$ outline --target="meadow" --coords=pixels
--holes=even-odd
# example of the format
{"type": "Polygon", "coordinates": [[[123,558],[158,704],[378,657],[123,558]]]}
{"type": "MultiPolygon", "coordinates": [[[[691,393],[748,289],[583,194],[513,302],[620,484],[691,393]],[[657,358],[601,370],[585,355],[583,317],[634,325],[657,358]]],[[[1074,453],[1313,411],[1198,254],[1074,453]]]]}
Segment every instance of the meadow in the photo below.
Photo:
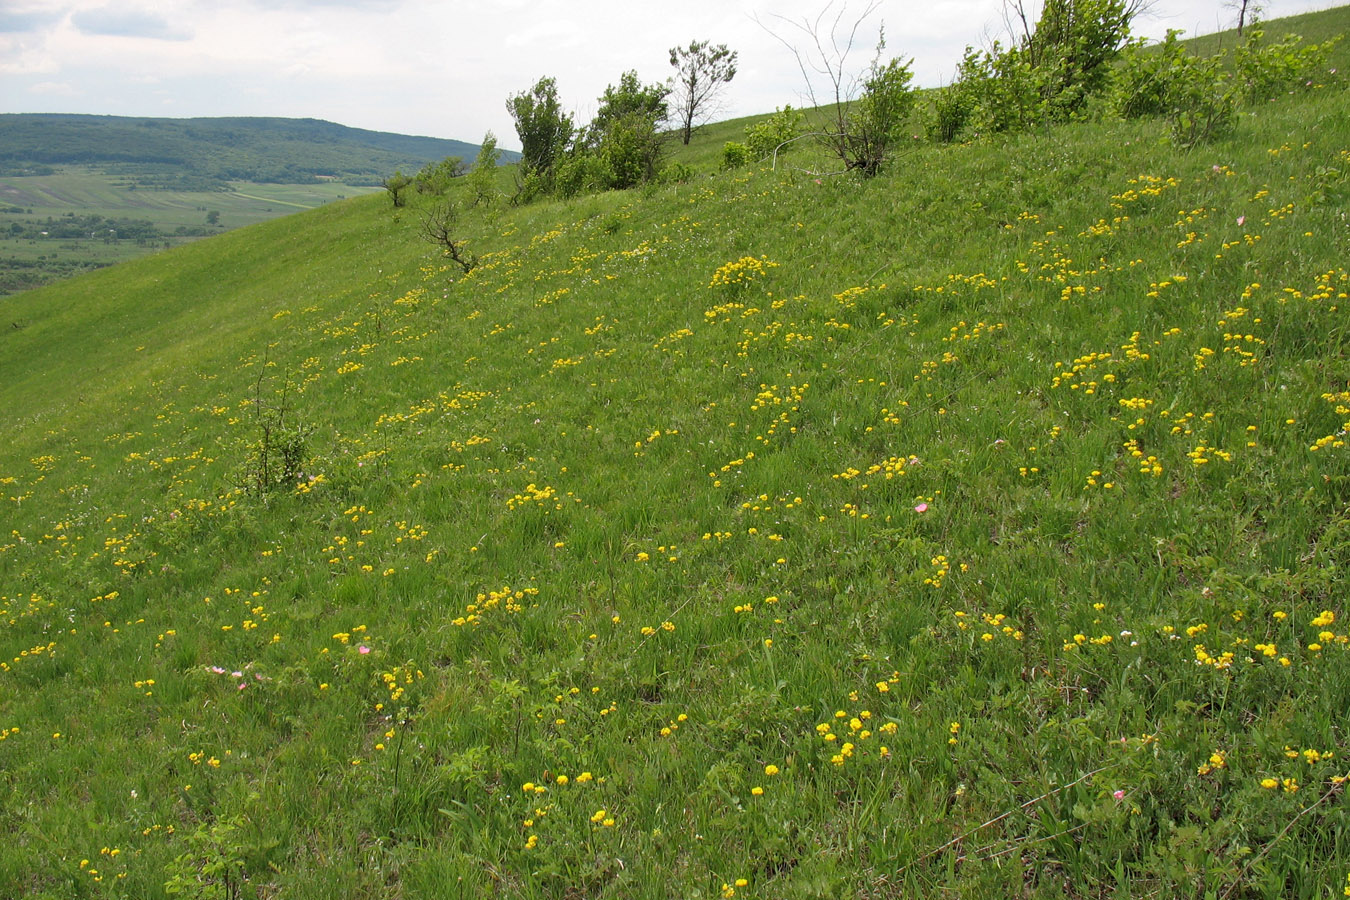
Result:
{"type": "Polygon", "coordinates": [[[375,191],[374,187],[354,187],[339,183],[275,184],[228,182],[228,190],[199,191],[142,189],[131,179],[88,166],[64,166],[46,175],[0,176],[0,295],[39,286],[68,276],[182,244],[222,230],[252,224],[338,200],[375,191]],[[94,216],[149,224],[134,235],[118,235],[103,227],[75,239],[41,234],[63,219],[94,216]]]}
{"type": "Polygon", "coordinates": [[[864,181],[754,168],[648,189],[465,211],[460,224],[480,264],[467,275],[419,237],[419,197],[402,210],[375,194],[272,220],[4,300],[0,352],[0,760],[0,897],[1097,897],[1328,898],[1350,895],[1347,568],[1350,564],[1349,147],[1345,81],[1332,78],[1245,113],[1232,137],[1181,153],[1156,121],[1074,124],[951,148],[918,143],[881,177],[864,181]]]}

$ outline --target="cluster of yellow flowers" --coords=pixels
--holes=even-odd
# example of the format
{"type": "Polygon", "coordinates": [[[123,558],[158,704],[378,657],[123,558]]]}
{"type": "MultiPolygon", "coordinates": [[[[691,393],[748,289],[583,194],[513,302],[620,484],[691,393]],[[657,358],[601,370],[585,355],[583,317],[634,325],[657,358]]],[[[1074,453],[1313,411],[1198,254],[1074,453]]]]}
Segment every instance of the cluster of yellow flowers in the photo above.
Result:
{"type": "Polygon", "coordinates": [[[764,256],[759,257],[745,256],[737,260],[724,264],[715,271],[709,284],[710,289],[721,286],[746,286],[764,277],[769,269],[780,265],[764,256]]]}
{"type": "Polygon", "coordinates": [[[834,722],[826,721],[816,725],[815,730],[829,750],[833,751],[829,761],[833,766],[842,767],[850,760],[859,756],[885,760],[890,758],[891,752],[887,746],[879,745],[875,751],[869,751],[869,741],[878,734],[893,735],[899,730],[896,722],[887,722],[876,728],[872,727],[873,712],[865,709],[851,715],[847,710],[839,710],[834,713],[834,722]]]}

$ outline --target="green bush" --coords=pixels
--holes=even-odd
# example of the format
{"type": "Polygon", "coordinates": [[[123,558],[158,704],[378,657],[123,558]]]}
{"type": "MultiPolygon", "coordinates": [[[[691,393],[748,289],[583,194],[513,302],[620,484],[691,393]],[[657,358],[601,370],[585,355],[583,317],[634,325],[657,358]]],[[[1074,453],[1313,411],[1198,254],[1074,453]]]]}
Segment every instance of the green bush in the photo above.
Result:
{"type": "Polygon", "coordinates": [[[1172,31],[1157,49],[1133,44],[1124,52],[1124,60],[1116,76],[1110,106],[1114,113],[1126,119],[1161,114],[1167,119],[1172,140],[1179,146],[1188,147],[1220,138],[1233,130],[1241,104],[1266,101],[1286,92],[1317,83],[1336,40],[1304,46],[1300,37],[1291,34],[1278,43],[1267,44],[1262,29],[1252,28],[1230,57],[1225,51],[1203,59],[1188,54],[1178,38],[1179,32],[1172,31]]]}
{"type": "Polygon", "coordinates": [[[1128,39],[1130,23],[1137,9],[1125,0],[1047,0],[1034,29],[1015,45],[1005,48],[996,41],[987,51],[968,48],[960,68],[959,83],[972,100],[969,121],[973,129],[980,133],[1021,131],[1041,124],[1086,119],[1096,112],[1098,99],[1107,91],[1113,64],[1128,39]]]}
{"type": "Polygon", "coordinates": [[[562,197],[567,198],[586,193],[595,193],[608,189],[616,180],[614,172],[603,156],[588,152],[580,152],[567,155],[556,165],[552,187],[553,192],[562,197]]]}
{"type": "Polygon", "coordinates": [[[752,157],[758,159],[789,151],[791,145],[787,143],[800,136],[804,116],[802,112],[787,105],[768,118],[748,126],[745,130],[746,136],[745,145],[752,157]]]}
{"type": "Polygon", "coordinates": [[[848,168],[859,170],[866,178],[878,174],[881,166],[891,155],[902,134],[903,127],[914,104],[911,64],[894,58],[882,65],[879,60],[874,61],[864,84],[864,91],[849,119],[848,133],[842,143],[844,150],[842,156],[848,168]]]}
{"type": "Polygon", "coordinates": [[[419,193],[441,196],[448,190],[452,181],[465,173],[466,168],[461,158],[457,156],[449,156],[438,162],[426,164],[414,178],[415,186],[419,193]]]}
{"type": "Polygon", "coordinates": [[[1204,59],[1183,55],[1175,61],[1168,90],[1168,106],[1167,119],[1172,141],[1180,147],[1190,147],[1217,139],[1231,132],[1236,120],[1238,92],[1230,73],[1224,69],[1222,55],[1204,59]]]}
{"type": "Polygon", "coordinates": [[[485,135],[473,167],[467,177],[470,192],[475,205],[491,206],[499,196],[496,186],[496,172],[501,153],[497,146],[497,140],[494,133],[489,130],[485,135]]]}
{"type": "Polygon", "coordinates": [[[522,147],[521,168],[526,171],[539,173],[546,178],[565,153],[575,132],[572,114],[564,113],[557,93],[556,80],[550,77],[542,77],[531,89],[508,96],[506,107],[513,119],[522,147]]]}
{"type": "Polygon", "coordinates": [[[1243,42],[1234,52],[1234,64],[1242,97],[1247,103],[1267,100],[1287,91],[1310,85],[1325,67],[1327,58],[1340,37],[1319,44],[1303,45],[1301,36],[1290,34],[1277,43],[1266,44],[1263,29],[1251,28],[1243,42]]]}
{"type": "Polygon", "coordinates": [[[599,141],[597,155],[609,172],[608,188],[617,189],[630,188],[653,180],[658,170],[662,153],[662,143],[653,119],[641,113],[631,113],[609,122],[599,141]]]}
{"type": "Polygon", "coordinates": [[[1165,40],[1155,47],[1147,47],[1142,40],[1129,44],[1122,53],[1121,64],[1117,71],[1111,93],[1110,104],[1113,114],[1126,119],[1165,115],[1170,111],[1173,82],[1186,65],[1186,51],[1179,38],[1180,30],[1169,29],[1165,40]]]}
{"type": "Polygon", "coordinates": [[[676,162],[666,165],[660,172],[657,179],[660,184],[673,184],[684,183],[692,180],[696,173],[692,166],[684,163],[676,162]]]}
{"type": "Polygon", "coordinates": [[[510,199],[511,205],[524,205],[549,193],[555,180],[551,173],[547,178],[538,171],[525,170],[517,173],[516,178],[516,192],[510,199]]]}
{"type": "Polygon", "coordinates": [[[724,144],[721,157],[721,168],[725,170],[744,167],[748,165],[751,159],[750,149],[744,144],[739,142],[729,141],[724,144]]]}
{"type": "Polygon", "coordinates": [[[959,84],[953,84],[932,92],[922,114],[925,134],[929,140],[938,143],[952,143],[960,135],[969,119],[974,103],[969,91],[959,84]]]}
{"type": "Polygon", "coordinates": [[[1048,108],[1044,96],[1046,88],[1045,72],[1034,67],[1024,53],[1015,49],[1004,50],[996,41],[989,51],[976,51],[969,47],[960,67],[960,84],[974,100],[969,120],[972,129],[979,134],[1022,131],[1046,121],[1048,108]]]}

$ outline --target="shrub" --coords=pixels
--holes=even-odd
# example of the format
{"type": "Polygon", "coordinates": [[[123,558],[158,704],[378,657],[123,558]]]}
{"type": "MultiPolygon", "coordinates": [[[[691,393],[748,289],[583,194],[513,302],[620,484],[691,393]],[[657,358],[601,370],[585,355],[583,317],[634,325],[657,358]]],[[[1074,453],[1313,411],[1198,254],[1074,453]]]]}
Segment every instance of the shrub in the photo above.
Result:
{"type": "Polygon", "coordinates": [[[1186,65],[1186,51],[1179,39],[1180,30],[1169,29],[1165,40],[1155,48],[1146,47],[1142,40],[1130,43],[1122,53],[1122,59],[1112,87],[1110,105],[1113,112],[1120,117],[1128,119],[1168,114],[1170,107],[1173,83],[1186,65]]]}
{"type": "Polygon", "coordinates": [[[521,167],[526,171],[538,173],[546,178],[560,160],[571,141],[574,131],[572,115],[563,112],[561,103],[558,98],[555,78],[545,77],[539,79],[530,90],[511,95],[508,99],[506,106],[513,119],[522,147],[521,167]]]}
{"type": "Polygon", "coordinates": [[[787,105],[766,119],[745,127],[746,136],[745,145],[752,158],[758,159],[773,155],[777,152],[786,152],[789,148],[783,146],[800,135],[804,116],[802,112],[787,105]]]}
{"type": "MultiPolygon", "coordinates": [[[[840,156],[848,169],[860,171],[866,178],[876,175],[891,153],[899,138],[914,101],[910,63],[892,59],[883,65],[877,55],[865,80],[863,94],[848,117],[848,129],[839,142],[840,156]]],[[[884,46],[884,42],[878,46],[878,55],[884,46]]]]}
{"type": "Polygon", "coordinates": [[[631,113],[610,121],[598,143],[597,155],[608,171],[607,187],[618,189],[630,188],[654,179],[658,170],[662,151],[661,135],[657,132],[655,120],[642,113],[631,113]]]}
{"type": "Polygon", "coordinates": [[[1235,50],[1234,63],[1243,100],[1250,102],[1268,100],[1281,93],[1310,83],[1324,66],[1339,37],[1320,44],[1302,45],[1302,37],[1290,34],[1278,43],[1266,44],[1263,29],[1253,28],[1248,30],[1246,39],[1235,50]]]}
{"type": "Polygon", "coordinates": [[[1111,66],[1128,39],[1130,23],[1141,5],[1125,0],[1047,0],[1033,30],[1020,3],[1009,6],[1020,17],[1024,35],[1007,49],[997,42],[984,52],[968,48],[960,68],[959,82],[972,102],[969,121],[980,132],[1016,131],[1051,122],[1075,120],[1091,115],[1093,99],[1101,96],[1110,82],[1111,66]]]}
{"type": "Polygon", "coordinates": [[[1222,55],[1204,59],[1183,55],[1175,62],[1168,91],[1168,106],[1167,119],[1172,140],[1178,146],[1189,147],[1214,140],[1231,132],[1236,120],[1238,90],[1230,74],[1224,70],[1222,55]]]}
{"type": "Polygon", "coordinates": [[[819,102],[807,75],[807,89],[811,104],[825,117],[817,129],[821,142],[830,154],[842,163],[845,171],[856,171],[867,177],[877,174],[899,136],[914,103],[911,64],[894,58],[882,63],[886,45],[884,27],[880,31],[875,54],[867,71],[861,77],[849,71],[847,60],[854,47],[854,39],[863,21],[878,7],[871,3],[850,27],[844,27],[842,8],[827,26],[825,16],[793,25],[805,36],[805,48],[799,48],[780,38],[795,55],[803,74],[813,71],[824,77],[832,90],[832,101],[819,102]]]}
{"type": "Polygon", "coordinates": [[[1047,106],[1045,99],[1045,72],[1032,66],[1026,55],[1015,49],[1004,50],[996,41],[989,51],[978,51],[969,47],[960,67],[960,85],[973,100],[970,121],[971,126],[979,133],[994,133],[1024,130],[1047,120],[1047,106]]]}
{"type": "Polygon", "coordinates": [[[381,185],[390,196],[393,206],[397,208],[404,206],[406,199],[403,195],[407,188],[413,184],[413,179],[396,170],[393,174],[382,181],[381,185]]]}
{"type": "Polygon", "coordinates": [[[667,98],[671,90],[670,86],[660,84],[642,85],[636,72],[631,70],[621,75],[619,86],[609,85],[599,100],[599,105],[595,116],[587,128],[587,143],[591,146],[598,146],[612,125],[623,119],[636,116],[646,120],[656,127],[662,125],[668,118],[668,107],[667,98]]]}
{"type": "Polygon", "coordinates": [[[539,172],[533,171],[525,171],[516,173],[515,179],[516,193],[509,199],[512,205],[522,205],[531,202],[535,199],[548,193],[552,183],[552,177],[547,178],[539,172]]]}
{"type": "Polygon", "coordinates": [[[563,158],[556,166],[552,188],[557,195],[566,198],[577,196],[581,194],[598,192],[608,189],[615,180],[615,175],[605,158],[594,153],[582,151],[571,154],[563,158]]]}
{"type": "Polygon", "coordinates": [[[442,201],[430,209],[423,212],[421,219],[421,231],[424,239],[440,246],[448,257],[460,266],[465,274],[469,274],[478,262],[477,256],[466,249],[467,240],[456,236],[458,232],[459,207],[457,203],[442,201]]]}
{"type": "Polygon", "coordinates": [[[924,111],[923,118],[925,134],[930,141],[941,143],[950,143],[956,140],[965,127],[974,104],[969,91],[959,84],[953,84],[932,92],[924,111]]]}
{"type": "Polygon", "coordinates": [[[468,175],[469,189],[475,205],[480,204],[491,206],[499,196],[496,186],[496,171],[501,152],[497,147],[497,139],[492,131],[486,132],[473,168],[468,175]]]}
{"type": "Polygon", "coordinates": [[[721,166],[723,170],[744,167],[749,164],[751,157],[749,149],[744,143],[729,141],[724,144],[721,157],[721,166]]]}
{"type": "Polygon", "coordinates": [[[1115,85],[1111,105],[1116,114],[1128,118],[1159,114],[1166,116],[1173,143],[1186,148],[1222,137],[1233,129],[1240,104],[1265,101],[1285,92],[1315,81],[1336,41],[1304,46],[1300,37],[1291,35],[1274,44],[1266,44],[1262,29],[1252,28],[1234,52],[1230,66],[1227,52],[1201,59],[1187,53],[1177,38],[1179,32],[1171,31],[1161,46],[1151,51],[1136,43],[1127,48],[1115,85]]]}
{"type": "Polygon", "coordinates": [[[696,171],[689,165],[684,163],[677,162],[666,165],[660,172],[657,180],[663,184],[675,184],[687,182],[693,179],[696,171]]]}
{"type": "Polygon", "coordinates": [[[414,178],[416,189],[422,194],[444,195],[449,188],[452,180],[464,174],[466,169],[461,157],[451,156],[438,162],[426,164],[414,178]]]}

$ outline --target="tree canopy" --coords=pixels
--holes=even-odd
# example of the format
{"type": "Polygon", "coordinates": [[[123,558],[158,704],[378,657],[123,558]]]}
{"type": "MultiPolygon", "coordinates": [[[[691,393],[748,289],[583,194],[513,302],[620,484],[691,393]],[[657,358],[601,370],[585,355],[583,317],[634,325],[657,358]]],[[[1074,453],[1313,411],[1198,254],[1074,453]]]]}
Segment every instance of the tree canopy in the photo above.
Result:
{"type": "Polygon", "coordinates": [[[506,104],[508,112],[512,115],[522,147],[522,168],[529,172],[544,175],[551,173],[573,137],[574,127],[572,114],[563,112],[557,93],[556,79],[542,76],[530,90],[511,95],[506,104]]]}
{"type": "Polygon", "coordinates": [[[713,45],[706,41],[693,41],[686,47],[670,48],[669,64],[676,69],[672,92],[683,143],[688,145],[694,128],[706,121],[718,108],[718,96],[726,85],[733,79],[737,71],[737,51],[730,50],[725,44],[713,45]]]}

